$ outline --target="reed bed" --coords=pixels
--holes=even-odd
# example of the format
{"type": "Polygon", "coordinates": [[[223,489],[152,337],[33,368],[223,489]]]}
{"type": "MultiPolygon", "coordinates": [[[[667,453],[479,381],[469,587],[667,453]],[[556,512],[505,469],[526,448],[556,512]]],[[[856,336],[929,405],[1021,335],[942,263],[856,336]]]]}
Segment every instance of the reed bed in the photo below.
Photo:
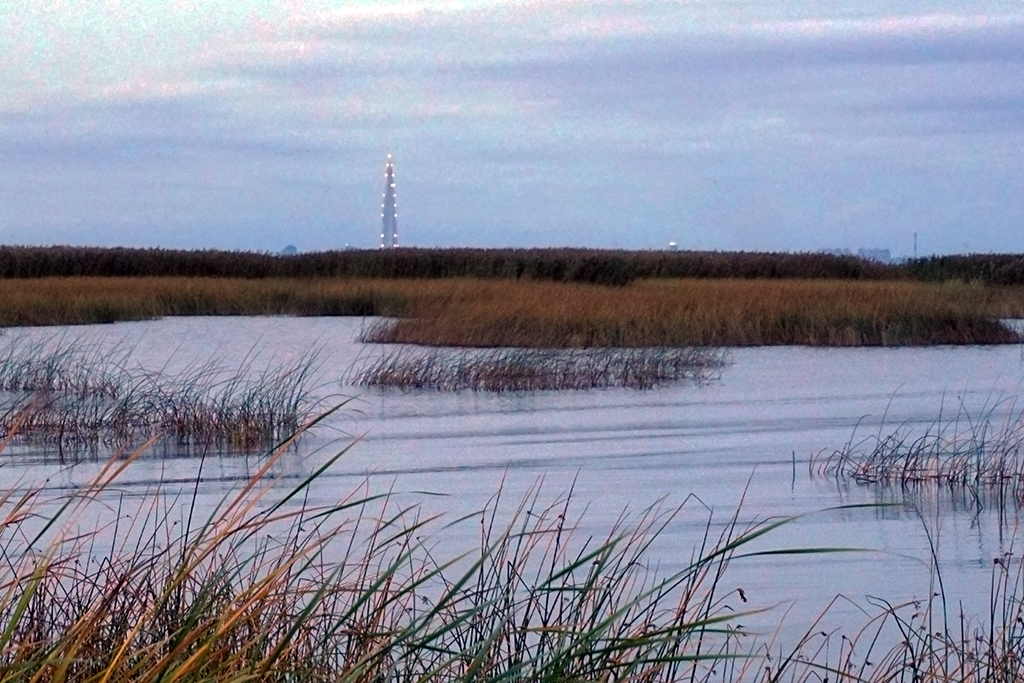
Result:
{"type": "MultiPolygon", "coordinates": [[[[261,279],[257,280],[212,278],[166,277],[109,278],[91,277],[0,280],[0,325],[20,326],[81,324],[150,319],[165,316],[223,315],[408,315],[421,296],[412,282],[322,279],[312,280],[261,279]]],[[[427,289],[424,295],[429,297],[434,290],[427,289]]]]}
{"type": "Polygon", "coordinates": [[[961,404],[953,415],[941,417],[925,427],[905,423],[859,440],[850,439],[842,448],[816,458],[813,466],[819,474],[851,479],[855,482],[910,487],[930,483],[945,485],[953,489],[994,489],[1006,493],[1019,502],[1024,502],[1024,413],[1012,399],[1001,400],[973,415],[961,404]]]}
{"type": "Polygon", "coordinates": [[[923,281],[946,281],[981,282],[987,284],[1014,286],[1024,284],[1024,254],[968,254],[957,255],[932,256],[912,260],[899,267],[900,271],[912,279],[923,281]]]}
{"type": "Polygon", "coordinates": [[[999,322],[1000,318],[1024,317],[1024,288],[988,287],[980,284],[774,279],[662,279],[637,281],[621,287],[514,279],[276,279],[154,278],[50,278],[0,281],[0,325],[66,324],[149,318],[167,315],[373,315],[399,318],[391,327],[379,330],[372,341],[448,346],[555,348],[580,347],[727,346],[737,345],[802,344],[830,346],[1013,343],[1020,337],[999,322]]]}
{"type": "Polygon", "coordinates": [[[231,372],[210,363],[196,365],[176,375],[127,367],[125,354],[116,349],[104,351],[69,337],[31,342],[13,337],[0,350],[0,392],[6,392],[0,407],[0,439],[13,438],[20,442],[55,445],[63,456],[65,449],[125,447],[157,437],[183,448],[212,444],[223,450],[247,451],[264,448],[294,431],[320,407],[315,394],[318,364],[315,351],[286,364],[257,369],[249,362],[231,372]]]}
{"type": "MultiPolygon", "coordinates": [[[[425,350],[406,347],[370,361],[351,373],[349,381],[356,385],[406,390],[425,389],[441,391],[460,391],[464,390],[494,392],[560,390],[581,390],[616,387],[646,389],[684,380],[701,383],[716,379],[726,362],[726,354],[719,350],[696,348],[587,349],[556,350],[546,349],[499,349],[489,350],[441,349],[425,350]]],[[[371,327],[366,334],[373,336],[375,330],[371,327]]]]}
{"type": "Polygon", "coordinates": [[[450,297],[427,301],[415,307],[413,313],[367,335],[367,341],[444,346],[589,347],[804,345],[833,346],[1015,343],[1021,338],[998,320],[1021,315],[1022,292],[955,283],[935,284],[896,282],[729,280],[649,280],[618,288],[540,283],[453,282],[450,297]]]}

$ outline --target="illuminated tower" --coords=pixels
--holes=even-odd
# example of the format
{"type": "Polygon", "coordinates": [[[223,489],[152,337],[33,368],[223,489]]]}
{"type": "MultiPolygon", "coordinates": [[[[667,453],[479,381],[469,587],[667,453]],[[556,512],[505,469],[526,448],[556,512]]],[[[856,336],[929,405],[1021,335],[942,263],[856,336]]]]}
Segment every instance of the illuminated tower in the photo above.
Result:
{"type": "Polygon", "coordinates": [[[381,216],[382,220],[381,240],[380,249],[398,247],[397,209],[396,202],[396,187],[394,167],[392,155],[388,154],[386,162],[384,176],[385,186],[383,195],[382,212],[381,216]]]}

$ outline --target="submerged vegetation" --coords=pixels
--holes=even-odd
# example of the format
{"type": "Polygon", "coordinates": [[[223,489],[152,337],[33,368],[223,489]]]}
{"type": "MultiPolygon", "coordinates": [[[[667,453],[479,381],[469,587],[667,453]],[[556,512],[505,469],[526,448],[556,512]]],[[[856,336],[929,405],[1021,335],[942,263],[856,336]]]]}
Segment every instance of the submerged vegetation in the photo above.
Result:
{"type": "Polygon", "coordinates": [[[999,322],[1000,318],[1024,317],[1024,289],[989,287],[977,284],[888,281],[745,279],[647,279],[620,287],[508,279],[266,279],[148,278],[52,278],[0,281],[0,325],[32,325],[103,322],[173,315],[265,315],[269,314],[389,316],[399,318],[391,327],[379,330],[370,341],[415,343],[438,346],[509,346],[534,348],[695,346],[798,344],[841,346],[1006,343],[1019,341],[1019,336],[999,322]]]}
{"type": "MultiPolygon", "coordinates": [[[[705,382],[716,378],[726,361],[724,352],[701,348],[580,349],[567,350],[533,349],[496,349],[483,351],[451,349],[421,350],[406,347],[367,362],[353,372],[351,382],[358,385],[403,389],[428,389],[444,391],[472,390],[493,392],[608,388],[613,387],[647,389],[682,380],[705,382]]],[[[366,334],[371,337],[376,333],[372,327],[366,334]]]]}
{"type": "Polygon", "coordinates": [[[737,519],[709,520],[704,536],[681,571],[662,577],[647,561],[652,541],[671,521],[676,511],[654,507],[614,525],[603,539],[579,538],[570,496],[546,505],[535,490],[505,520],[497,503],[462,522],[480,524],[480,546],[443,556],[425,540],[443,520],[425,519],[386,496],[356,493],[321,508],[303,504],[307,488],[343,454],[330,459],[294,488],[271,498],[268,478],[283,450],[278,449],[237,493],[227,496],[213,512],[194,515],[194,502],[160,494],[139,513],[107,520],[119,477],[141,453],[110,462],[84,487],[48,500],[43,489],[7,489],[0,496],[0,546],[6,560],[0,568],[0,681],[368,681],[771,681],[1009,681],[1024,675],[1024,616],[1020,559],[1005,557],[993,565],[991,618],[945,625],[935,599],[903,605],[875,604],[875,617],[847,634],[823,632],[816,621],[792,646],[780,647],[737,626],[758,610],[729,579],[730,561],[756,562],[763,554],[804,557],[830,548],[757,551],[752,544],[790,519],[743,526],[737,519]]]}
{"type": "Polygon", "coordinates": [[[182,448],[209,443],[226,450],[262,449],[298,429],[319,407],[314,397],[317,363],[315,352],[284,365],[257,370],[249,363],[231,372],[212,362],[192,367],[175,375],[129,367],[124,354],[114,350],[103,350],[70,338],[34,341],[11,337],[0,344],[0,434],[0,438],[57,447],[62,454],[65,448],[97,447],[120,448],[154,438],[169,441],[182,448]]]}

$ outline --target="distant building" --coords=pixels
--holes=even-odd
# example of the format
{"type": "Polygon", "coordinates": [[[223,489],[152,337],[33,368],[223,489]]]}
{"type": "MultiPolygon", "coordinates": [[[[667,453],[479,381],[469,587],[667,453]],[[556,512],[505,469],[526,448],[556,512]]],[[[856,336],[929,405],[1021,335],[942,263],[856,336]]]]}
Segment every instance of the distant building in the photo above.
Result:
{"type": "Polygon", "coordinates": [[[295,255],[299,252],[296,246],[289,244],[283,248],[280,252],[281,255],[295,255]]]}
{"type": "Polygon", "coordinates": [[[857,256],[862,259],[886,264],[890,264],[892,261],[891,251],[888,249],[868,248],[858,249],[857,256]]]}
{"type": "Polygon", "coordinates": [[[398,246],[397,209],[395,172],[392,155],[388,154],[385,165],[384,182],[384,188],[381,217],[382,223],[380,249],[399,247],[398,246]]]}

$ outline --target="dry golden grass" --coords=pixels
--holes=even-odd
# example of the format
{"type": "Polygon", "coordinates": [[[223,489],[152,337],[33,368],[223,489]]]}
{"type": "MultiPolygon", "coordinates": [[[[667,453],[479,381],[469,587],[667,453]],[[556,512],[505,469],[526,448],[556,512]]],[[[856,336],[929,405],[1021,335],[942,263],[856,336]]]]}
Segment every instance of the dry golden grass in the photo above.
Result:
{"type": "Polygon", "coordinates": [[[438,345],[552,347],[806,344],[843,346],[877,345],[1004,343],[1017,338],[997,322],[998,317],[1024,317],[1024,288],[1006,288],[964,283],[878,282],[822,280],[712,279],[644,280],[621,288],[536,281],[456,278],[427,280],[337,279],[100,278],[47,278],[28,280],[0,280],[0,325],[67,324],[150,318],[169,315],[381,315],[402,318],[377,340],[438,345]]]}
{"type": "Polygon", "coordinates": [[[0,280],[0,325],[41,325],[107,322],[179,315],[259,315],[282,314],[307,315],[402,315],[411,301],[408,293],[414,289],[409,283],[394,281],[315,279],[245,279],[170,277],[138,278],[73,277],[0,280]]]}
{"type": "Polygon", "coordinates": [[[623,288],[539,283],[473,282],[473,296],[465,296],[466,283],[453,286],[453,293],[445,302],[429,302],[416,316],[400,320],[377,340],[442,345],[553,347],[810,344],[831,346],[1001,343],[1014,341],[1016,337],[997,322],[997,318],[1020,316],[1024,310],[1024,291],[955,283],[747,280],[645,280],[623,288]]]}

